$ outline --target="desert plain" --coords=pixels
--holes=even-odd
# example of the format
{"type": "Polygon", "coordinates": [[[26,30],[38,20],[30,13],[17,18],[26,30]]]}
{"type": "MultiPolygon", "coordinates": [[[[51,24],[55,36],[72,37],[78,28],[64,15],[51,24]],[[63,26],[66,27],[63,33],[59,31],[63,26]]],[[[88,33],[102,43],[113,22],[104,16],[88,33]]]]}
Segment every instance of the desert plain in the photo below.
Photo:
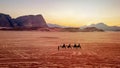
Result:
{"type": "Polygon", "coordinates": [[[50,32],[32,31],[0,31],[0,68],[120,68],[120,32],[50,32]],[[63,43],[67,45],[70,44],[72,45],[76,43],[76,44],[80,43],[81,47],[81,49],[69,48],[63,49],[65,48],[60,48],[58,51],[58,46],[63,44],[63,43]]]}

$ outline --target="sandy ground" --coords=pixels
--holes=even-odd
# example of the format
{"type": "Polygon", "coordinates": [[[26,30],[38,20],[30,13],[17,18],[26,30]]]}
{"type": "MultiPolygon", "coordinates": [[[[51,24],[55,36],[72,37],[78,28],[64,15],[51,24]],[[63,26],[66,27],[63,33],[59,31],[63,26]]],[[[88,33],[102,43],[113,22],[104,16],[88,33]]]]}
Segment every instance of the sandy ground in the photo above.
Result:
{"type": "Polygon", "coordinates": [[[120,68],[120,32],[48,32],[30,31],[0,31],[0,68],[120,68]],[[80,43],[82,48],[80,49],[66,49],[60,48],[59,52],[57,47],[63,43],[67,44],[71,43],[72,44],[76,43],[80,43]]]}

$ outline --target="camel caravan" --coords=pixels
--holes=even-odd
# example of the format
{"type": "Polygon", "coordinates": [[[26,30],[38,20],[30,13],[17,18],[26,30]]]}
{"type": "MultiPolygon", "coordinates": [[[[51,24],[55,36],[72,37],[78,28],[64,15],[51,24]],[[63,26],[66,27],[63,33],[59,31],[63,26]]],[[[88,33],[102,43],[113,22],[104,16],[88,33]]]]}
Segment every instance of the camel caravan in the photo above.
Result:
{"type": "Polygon", "coordinates": [[[77,48],[81,49],[81,47],[80,43],[78,44],[73,44],[75,45],[67,44],[69,45],[63,44],[59,46],[58,45],[58,50],[61,48],[65,48],[66,49],[67,47],[68,49],[71,48],[71,49],[74,48],[78,49],[77,48]]]}

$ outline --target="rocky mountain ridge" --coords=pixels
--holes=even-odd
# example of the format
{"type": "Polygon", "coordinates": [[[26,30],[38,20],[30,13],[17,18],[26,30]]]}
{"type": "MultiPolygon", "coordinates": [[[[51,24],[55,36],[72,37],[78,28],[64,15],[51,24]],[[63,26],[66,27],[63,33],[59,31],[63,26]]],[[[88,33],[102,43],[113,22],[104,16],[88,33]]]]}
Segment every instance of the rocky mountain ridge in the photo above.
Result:
{"type": "Polygon", "coordinates": [[[0,13],[0,27],[2,28],[3,26],[3,28],[7,27],[16,28],[44,28],[48,27],[48,26],[42,15],[31,15],[21,16],[14,19],[10,17],[10,15],[0,13]]]}
{"type": "Polygon", "coordinates": [[[89,27],[95,27],[99,29],[101,29],[107,31],[120,31],[120,27],[118,26],[109,26],[103,23],[96,23],[98,24],[93,24],[86,26],[82,26],[79,28],[83,29],[89,27]]]}

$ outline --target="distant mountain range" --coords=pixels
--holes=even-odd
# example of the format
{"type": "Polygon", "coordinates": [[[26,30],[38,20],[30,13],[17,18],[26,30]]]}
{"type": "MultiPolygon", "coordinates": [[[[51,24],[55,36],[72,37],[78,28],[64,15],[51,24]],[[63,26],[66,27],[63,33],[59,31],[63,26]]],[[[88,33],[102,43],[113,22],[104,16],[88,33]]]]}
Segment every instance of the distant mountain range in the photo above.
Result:
{"type": "MultiPolygon", "coordinates": [[[[120,31],[120,27],[118,26],[109,26],[103,23],[96,23],[98,24],[93,24],[86,26],[81,26],[80,29],[85,29],[90,27],[94,27],[98,29],[101,29],[105,31],[120,31]]],[[[56,24],[52,24],[48,23],[46,24],[50,27],[56,27],[63,28],[67,28],[69,27],[61,26],[56,24]]]]}
{"type": "Polygon", "coordinates": [[[101,29],[107,31],[120,31],[120,27],[118,26],[109,26],[103,23],[100,23],[96,24],[92,24],[87,26],[83,26],[79,27],[82,29],[89,27],[95,27],[99,29],[101,29]]]}
{"type": "Polygon", "coordinates": [[[65,28],[65,26],[63,26],[55,24],[47,23],[48,27],[54,28],[55,27],[61,28],[65,28]]]}
{"type": "Polygon", "coordinates": [[[46,23],[46,22],[42,15],[41,14],[37,15],[28,15],[22,16],[15,18],[16,19],[11,18],[11,16],[7,14],[0,13],[0,30],[33,30],[48,31],[68,31],[72,32],[70,31],[75,32],[85,32],[89,31],[87,32],[102,31],[106,30],[109,31],[120,31],[120,27],[116,26],[109,26],[103,23],[93,24],[92,24],[88,26],[83,26],[79,28],[71,27],[62,26],[55,24],[46,23]]]}

